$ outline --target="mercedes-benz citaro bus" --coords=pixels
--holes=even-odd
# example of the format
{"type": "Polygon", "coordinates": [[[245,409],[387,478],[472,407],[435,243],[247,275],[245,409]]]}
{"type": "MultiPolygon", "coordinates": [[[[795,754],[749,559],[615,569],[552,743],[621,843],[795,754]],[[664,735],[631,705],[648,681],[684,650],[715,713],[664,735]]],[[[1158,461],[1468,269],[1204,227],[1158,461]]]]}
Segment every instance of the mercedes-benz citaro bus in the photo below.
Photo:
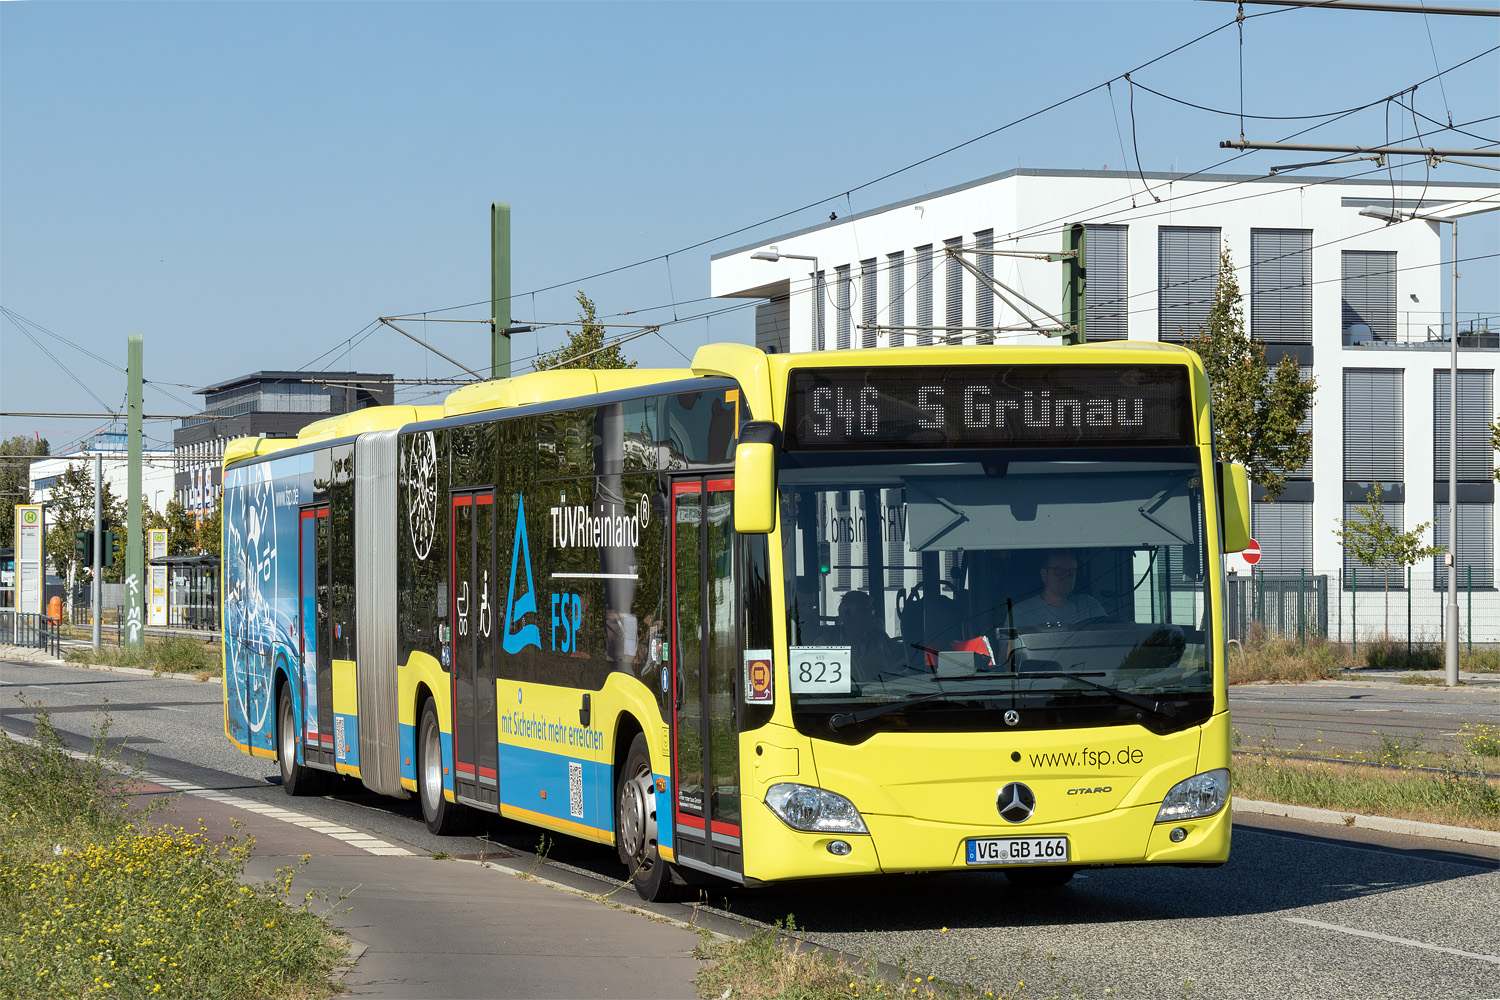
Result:
{"type": "Polygon", "coordinates": [[[750,885],[788,879],[996,867],[1021,886],[1061,885],[1080,868],[1117,865],[1219,865],[1228,858],[1230,733],[1224,662],[1224,557],[1248,541],[1246,472],[1213,456],[1209,387],[1197,355],[1175,345],[1131,342],[1075,346],[946,346],[770,355],[744,345],[706,345],[684,370],[550,371],[464,386],[438,406],[383,406],[317,421],[292,440],[238,439],[225,450],[223,507],[225,727],[242,751],[277,761],[288,794],[317,793],[337,773],[391,797],[416,796],[431,831],[458,833],[484,812],[614,846],[641,896],[659,901],[707,879],[750,885]]]}

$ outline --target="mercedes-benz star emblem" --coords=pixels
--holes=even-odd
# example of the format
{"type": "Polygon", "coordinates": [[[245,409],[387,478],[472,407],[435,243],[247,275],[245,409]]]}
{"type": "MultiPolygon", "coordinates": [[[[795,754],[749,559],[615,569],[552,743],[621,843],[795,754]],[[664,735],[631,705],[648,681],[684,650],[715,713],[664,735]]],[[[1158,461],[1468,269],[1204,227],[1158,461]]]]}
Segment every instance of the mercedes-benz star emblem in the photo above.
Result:
{"type": "Polygon", "coordinates": [[[1020,721],[1019,711],[1012,709],[1006,711],[1004,715],[1004,721],[1009,726],[1016,726],[1020,721]]]}
{"type": "Polygon", "coordinates": [[[1029,787],[1016,781],[1003,787],[997,797],[997,808],[1001,817],[1011,823],[1022,823],[1033,814],[1036,803],[1035,795],[1029,787]]]}

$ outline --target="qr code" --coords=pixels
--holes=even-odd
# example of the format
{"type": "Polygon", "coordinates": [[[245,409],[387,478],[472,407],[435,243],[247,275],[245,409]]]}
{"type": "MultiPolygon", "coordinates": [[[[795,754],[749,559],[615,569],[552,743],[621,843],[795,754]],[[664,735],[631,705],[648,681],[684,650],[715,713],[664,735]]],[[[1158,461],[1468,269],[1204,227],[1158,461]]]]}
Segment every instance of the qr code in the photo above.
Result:
{"type": "Polygon", "coordinates": [[[569,761],[569,791],[570,815],[576,818],[582,818],[584,814],[583,805],[583,793],[582,766],[580,762],[569,761]]]}
{"type": "Polygon", "coordinates": [[[346,759],[345,730],[345,717],[336,715],[334,719],[334,738],[337,760],[342,761],[346,759]]]}

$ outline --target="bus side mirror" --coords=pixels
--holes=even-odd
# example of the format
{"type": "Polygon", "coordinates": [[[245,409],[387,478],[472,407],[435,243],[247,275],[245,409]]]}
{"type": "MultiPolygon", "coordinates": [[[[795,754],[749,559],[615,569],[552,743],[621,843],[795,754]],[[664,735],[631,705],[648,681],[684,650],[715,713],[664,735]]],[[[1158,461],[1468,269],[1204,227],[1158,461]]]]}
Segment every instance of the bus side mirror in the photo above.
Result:
{"type": "Polygon", "coordinates": [[[738,534],[763,534],[771,532],[776,527],[777,495],[776,487],[777,455],[781,436],[779,426],[767,421],[752,421],[743,425],[735,454],[734,526],[738,534]]]}
{"type": "Polygon", "coordinates": [[[1223,520],[1223,546],[1226,553],[1240,552],[1246,548],[1251,538],[1250,509],[1250,494],[1247,469],[1242,465],[1231,463],[1219,463],[1221,505],[1223,520]]]}

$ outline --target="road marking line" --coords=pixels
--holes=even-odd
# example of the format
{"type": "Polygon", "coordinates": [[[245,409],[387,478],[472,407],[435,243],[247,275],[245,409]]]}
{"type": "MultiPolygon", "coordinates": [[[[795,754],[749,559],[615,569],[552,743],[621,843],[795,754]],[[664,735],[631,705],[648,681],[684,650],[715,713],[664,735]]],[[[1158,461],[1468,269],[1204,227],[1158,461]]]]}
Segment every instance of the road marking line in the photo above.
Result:
{"type": "Polygon", "coordinates": [[[1292,922],[1357,936],[1429,950],[1482,961],[1500,966],[1500,957],[1470,952],[1403,938],[1331,924],[1303,918],[1289,917],[1283,919],[1292,922]]]}

